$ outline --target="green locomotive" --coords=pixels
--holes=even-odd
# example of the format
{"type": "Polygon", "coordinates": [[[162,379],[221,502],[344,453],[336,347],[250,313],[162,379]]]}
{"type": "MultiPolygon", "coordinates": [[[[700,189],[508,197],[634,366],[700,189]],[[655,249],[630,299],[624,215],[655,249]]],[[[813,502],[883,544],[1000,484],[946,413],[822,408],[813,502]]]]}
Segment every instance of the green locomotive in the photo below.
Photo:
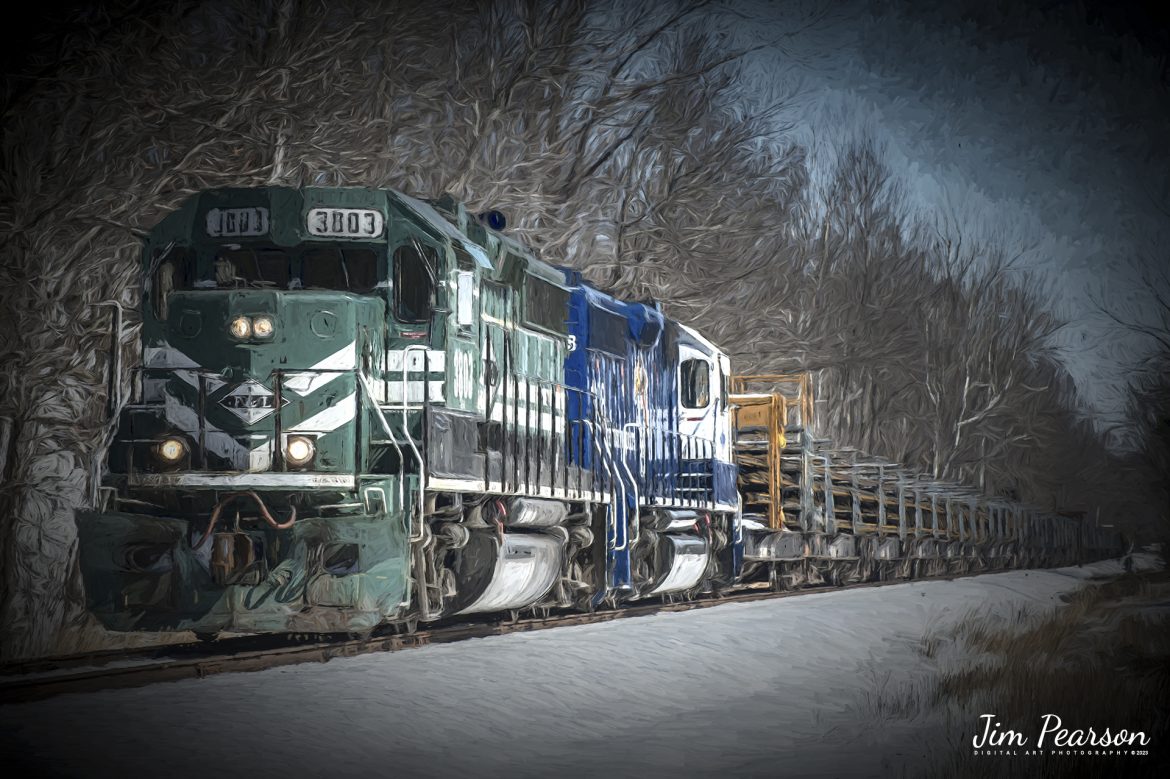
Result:
{"type": "Polygon", "coordinates": [[[386,189],[270,188],[212,190],[191,197],[150,232],[143,253],[142,355],[132,401],[123,408],[110,456],[103,510],[79,514],[80,556],[90,610],[113,630],[190,629],[200,632],[358,632],[386,622],[408,625],[449,615],[540,606],[590,606],[604,600],[695,589],[733,575],[734,475],[726,419],[726,357],[686,328],[671,326],[671,354],[687,353],[691,380],[702,387],[706,427],[681,434],[674,418],[656,435],[675,390],[673,365],[647,380],[648,354],[662,354],[664,319],[650,307],[637,306],[637,343],[607,297],[589,289],[595,332],[610,338],[571,387],[565,370],[579,337],[569,330],[572,273],[548,265],[491,227],[496,212],[478,218],[449,197],[428,203],[386,189]],[[699,463],[685,481],[661,479],[666,464],[699,463]],[[638,484],[660,484],[661,496],[644,486],[640,500],[660,505],[638,524],[638,484]],[[598,391],[628,399],[623,405],[598,399],[598,391]],[[646,405],[648,390],[667,401],[646,405]],[[656,525],[676,532],[658,537],[656,525]]]}
{"type": "MultiPolygon", "coordinates": [[[[459,273],[477,278],[489,264],[483,248],[453,234],[430,205],[385,191],[271,188],[206,192],[190,199],[152,230],[143,255],[142,365],[137,402],[124,410],[109,460],[117,510],[80,519],[82,562],[92,610],[114,629],[192,628],[198,631],[358,630],[404,614],[412,598],[411,538],[421,533],[405,508],[419,496],[419,400],[451,387],[450,407],[474,409],[478,400],[478,345],[461,336],[459,273]]],[[[497,255],[505,240],[492,236],[497,255]]]]}

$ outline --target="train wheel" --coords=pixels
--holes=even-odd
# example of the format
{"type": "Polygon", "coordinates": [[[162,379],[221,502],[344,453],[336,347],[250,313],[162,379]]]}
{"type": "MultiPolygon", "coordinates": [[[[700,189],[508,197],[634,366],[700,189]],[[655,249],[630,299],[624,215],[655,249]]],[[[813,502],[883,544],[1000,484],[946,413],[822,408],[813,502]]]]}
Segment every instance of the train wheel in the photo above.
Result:
{"type": "Polygon", "coordinates": [[[417,632],[419,623],[417,615],[398,622],[394,623],[393,628],[396,635],[411,635],[417,632]]]}
{"type": "Polygon", "coordinates": [[[775,592],[783,591],[787,589],[784,579],[783,572],[783,568],[781,563],[772,563],[769,568],[769,581],[770,589],[775,592]]]}

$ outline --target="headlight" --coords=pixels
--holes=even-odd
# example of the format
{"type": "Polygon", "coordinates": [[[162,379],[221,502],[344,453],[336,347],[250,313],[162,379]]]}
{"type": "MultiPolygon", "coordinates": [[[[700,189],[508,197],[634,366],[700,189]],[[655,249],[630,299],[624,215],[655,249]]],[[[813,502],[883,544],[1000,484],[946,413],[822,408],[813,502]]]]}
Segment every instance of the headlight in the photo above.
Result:
{"type": "Polygon", "coordinates": [[[300,466],[306,464],[311,460],[315,452],[315,446],[312,438],[298,435],[288,437],[285,446],[285,458],[288,463],[295,466],[300,466]]]}
{"type": "Polygon", "coordinates": [[[247,317],[239,316],[232,320],[229,326],[230,333],[236,338],[242,340],[247,338],[251,335],[252,329],[251,321],[247,317]]]}
{"type": "Polygon", "coordinates": [[[258,338],[267,338],[272,336],[274,331],[274,323],[271,317],[265,316],[259,316],[252,319],[252,332],[258,338]]]}
{"type": "Polygon", "coordinates": [[[164,440],[158,444],[156,451],[159,459],[168,464],[174,464],[178,462],[186,455],[187,447],[185,443],[182,439],[171,437],[164,440]]]}

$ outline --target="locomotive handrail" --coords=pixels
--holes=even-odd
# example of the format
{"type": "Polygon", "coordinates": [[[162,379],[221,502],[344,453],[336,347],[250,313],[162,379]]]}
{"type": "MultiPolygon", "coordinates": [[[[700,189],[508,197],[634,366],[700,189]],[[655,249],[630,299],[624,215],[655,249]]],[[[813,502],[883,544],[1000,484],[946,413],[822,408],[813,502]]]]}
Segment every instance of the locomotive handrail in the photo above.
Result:
{"type": "MultiPolygon", "coordinates": [[[[634,515],[633,520],[635,528],[635,535],[630,544],[637,544],[640,539],[640,501],[637,482],[624,458],[622,458],[621,463],[630,481],[634,497],[634,515]]],[[[636,422],[631,422],[623,426],[623,433],[625,436],[627,430],[632,427],[640,427],[640,423],[636,422]]],[[[636,438],[637,443],[635,447],[635,457],[640,453],[641,437],[639,434],[636,438]]]]}
{"type": "Polygon", "coordinates": [[[97,307],[112,307],[114,323],[111,348],[108,395],[107,401],[111,417],[115,419],[122,402],[121,393],[121,341],[123,329],[123,310],[121,304],[113,299],[97,303],[97,307]]]}
{"type": "MultiPolygon", "coordinates": [[[[570,420],[568,412],[568,396],[566,393],[565,406],[565,433],[567,442],[574,438],[577,461],[577,478],[576,493],[579,499],[582,491],[581,480],[582,474],[588,472],[590,481],[589,490],[591,494],[595,493],[597,487],[593,468],[588,469],[584,467],[583,451],[585,434],[588,428],[591,440],[596,446],[596,431],[593,430],[591,421],[583,417],[570,420]],[[576,436],[571,430],[570,423],[575,430],[576,436]]],[[[582,388],[572,387],[559,383],[553,383],[567,393],[571,392],[577,397],[579,408],[585,399],[590,399],[590,409],[597,408],[597,398],[595,394],[582,388]]]]}
{"type": "Polygon", "coordinates": [[[681,486],[676,487],[672,482],[670,491],[672,501],[694,508],[702,507],[712,511],[715,505],[714,442],[704,437],[665,429],[665,438],[672,441],[671,454],[677,456],[674,465],[675,473],[681,486]],[[684,463],[703,463],[710,463],[710,489],[704,489],[702,482],[703,473],[683,470],[684,463]],[[709,492],[710,500],[705,497],[709,492]]]}
{"type": "MultiPolygon", "coordinates": [[[[617,497],[615,486],[620,490],[620,498],[623,511],[628,508],[626,486],[617,471],[612,454],[609,450],[609,443],[602,444],[601,437],[608,438],[609,426],[602,427],[602,436],[598,436],[598,424],[592,420],[582,420],[593,431],[592,440],[593,446],[600,457],[609,474],[609,487],[615,498],[617,497]]],[[[615,522],[615,535],[613,551],[624,551],[628,546],[628,516],[622,524],[622,544],[618,546],[616,536],[616,529],[619,523],[615,522]]],[[[598,413],[596,405],[594,405],[594,414],[598,413]]]]}
{"type": "Polygon", "coordinates": [[[429,391],[429,363],[426,345],[411,345],[404,348],[402,354],[402,410],[403,432],[419,467],[418,506],[418,515],[419,534],[417,539],[414,534],[414,522],[411,523],[410,541],[419,541],[423,538],[422,526],[424,522],[425,508],[426,469],[424,461],[409,429],[409,414],[410,410],[408,392],[408,372],[409,362],[408,355],[413,351],[423,351],[423,377],[420,408],[425,409],[429,391]]]}
{"type": "MultiPolygon", "coordinates": [[[[398,454],[399,474],[398,484],[399,498],[398,507],[405,509],[405,476],[403,452],[384,414],[374,399],[374,391],[367,377],[359,371],[358,376],[360,381],[366,390],[365,403],[372,407],[383,428],[389,436],[391,442],[398,454]]],[[[413,538],[413,523],[410,523],[407,528],[411,541],[420,540],[413,538]]]]}
{"type": "MultiPolygon", "coordinates": [[[[612,431],[608,425],[590,421],[590,425],[593,429],[593,445],[597,450],[608,473],[610,490],[620,502],[623,516],[628,509],[626,485],[617,469],[612,451],[611,435],[612,431]]],[[[624,521],[620,523],[622,534],[622,544],[617,543],[616,531],[619,523],[615,522],[615,535],[613,551],[622,551],[628,548],[628,516],[624,516],[624,521]]],[[[596,404],[594,410],[595,415],[599,413],[596,404]]]]}

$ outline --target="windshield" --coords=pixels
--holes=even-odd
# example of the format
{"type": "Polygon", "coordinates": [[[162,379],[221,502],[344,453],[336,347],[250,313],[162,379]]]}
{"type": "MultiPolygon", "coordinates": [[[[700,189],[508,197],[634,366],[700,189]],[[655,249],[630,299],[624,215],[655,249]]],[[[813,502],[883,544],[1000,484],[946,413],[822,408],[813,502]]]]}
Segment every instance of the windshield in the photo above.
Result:
{"type": "Polygon", "coordinates": [[[213,263],[215,286],[219,288],[256,287],[266,287],[287,288],[291,279],[290,259],[284,251],[276,249],[225,249],[217,253],[213,263]]]}
{"type": "Polygon", "coordinates": [[[333,290],[364,294],[372,293],[379,284],[379,251],[366,247],[323,246],[317,245],[290,248],[276,247],[242,247],[238,245],[228,245],[215,250],[206,263],[198,262],[191,251],[177,248],[157,258],[153,276],[155,293],[164,298],[170,291],[193,289],[302,289],[333,290]]]}

